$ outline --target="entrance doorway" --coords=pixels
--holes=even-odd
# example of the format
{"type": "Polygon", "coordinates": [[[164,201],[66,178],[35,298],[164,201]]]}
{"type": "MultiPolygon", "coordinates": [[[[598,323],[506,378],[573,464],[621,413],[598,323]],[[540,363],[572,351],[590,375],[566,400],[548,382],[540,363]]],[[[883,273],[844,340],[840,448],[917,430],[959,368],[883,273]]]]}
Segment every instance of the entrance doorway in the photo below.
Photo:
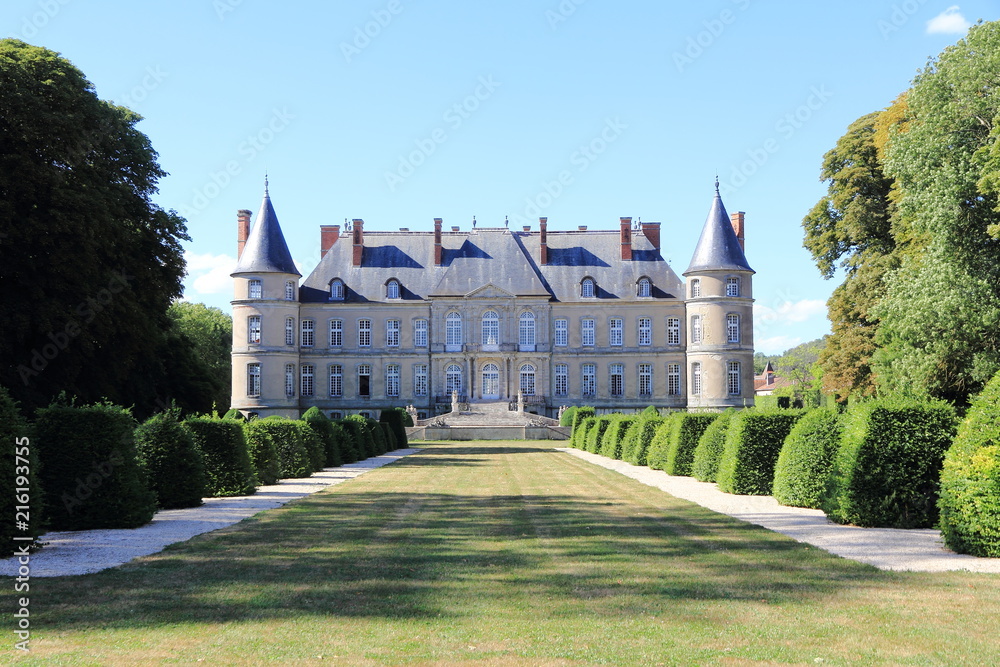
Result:
{"type": "Polygon", "coordinates": [[[484,366],[482,372],[482,379],[481,390],[483,399],[500,399],[500,378],[499,367],[495,364],[490,363],[484,366]]]}

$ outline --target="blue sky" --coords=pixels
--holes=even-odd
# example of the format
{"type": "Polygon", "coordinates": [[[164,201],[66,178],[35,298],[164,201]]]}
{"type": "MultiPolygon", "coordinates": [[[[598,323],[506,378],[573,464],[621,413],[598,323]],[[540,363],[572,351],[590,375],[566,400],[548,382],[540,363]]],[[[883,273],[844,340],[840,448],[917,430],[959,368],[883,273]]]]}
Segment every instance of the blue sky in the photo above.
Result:
{"type": "Polygon", "coordinates": [[[1000,3],[899,0],[893,2],[791,3],[733,0],[692,3],[590,0],[512,0],[502,3],[413,0],[278,3],[261,0],[180,0],[138,3],[95,0],[7,0],[0,9],[2,33],[61,52],[86,74],[102,97],[127,105],[145,117],[139,127],[150,137],[169,176],[161,182],[157,202],[186,216],[191,236],[185,298],[229,310],[238,208],[259,209],[265,171],[270,175],[270,193],[293,255],[306,275],[319,259],[319,226],[363,217],[367,229],[431,229],[434,216],[467,230],[474,215],[482,226],[537,224],[538,215],[548,216],[550,229],[615,228],[621,215],[662,222],[664,254],[679,274],[686,268],[711,203],[716,172],[728,210],[746,212],[748,261],[756,270],[756,348],[772,354],[830,332],[824,304],[839,279],[824,281],[802,246],[801,219],[826,190],[818,178],[821,159],[855,118],[889,105],[933,55],[962,37],[971,21],[1000,19],[1000,3]]]}

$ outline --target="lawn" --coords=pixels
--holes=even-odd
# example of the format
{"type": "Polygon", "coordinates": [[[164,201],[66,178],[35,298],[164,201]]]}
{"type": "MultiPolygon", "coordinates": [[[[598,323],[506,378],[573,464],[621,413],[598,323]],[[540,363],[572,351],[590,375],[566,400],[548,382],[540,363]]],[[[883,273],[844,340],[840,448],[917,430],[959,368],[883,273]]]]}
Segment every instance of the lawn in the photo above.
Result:
{"type": "MultiPolygon", "coordinates": [[[[1000,652],[1000,577],[994,575],[889,573],[833,556],[780,535],[714,513],[553,449],[547,442],[426,443],[422,452],[333,488],[116,569],[92,575],[31,580],[32,654],[16,657],[10,633],[7,655],[26,663],[78,664],[330,662],[347,665],[416,664],[553,665],[849,664],[994,665],[1000,652]]],[[[5,608],[13,609],[13,584],[4,593],[5,608]]]]}

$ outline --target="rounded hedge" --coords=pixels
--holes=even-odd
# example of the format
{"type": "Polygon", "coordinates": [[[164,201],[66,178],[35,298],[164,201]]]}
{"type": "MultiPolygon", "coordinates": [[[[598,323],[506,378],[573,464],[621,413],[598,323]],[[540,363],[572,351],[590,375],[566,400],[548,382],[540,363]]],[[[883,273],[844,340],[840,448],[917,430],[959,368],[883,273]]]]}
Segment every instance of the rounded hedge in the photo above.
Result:
{"type": "Polygon", "coordinates": [[[649,449],[659,426],[666,421],[663,417],[655,416],[646,416],[637,420],[629,430],[626,436],[626,441],[623,446],[622,459],[634,465],[646,466],[649,449]]]}
{"type": "Polygon", "coordinates": [[[395,433],[390,424],[380,421],[378,424],[382,431],[385,438],[387,449],[390,452],[398,449],[395,433]]]}
{"type": "Polygon", "coordinates": [[[842,420],[838,410],[830,408],[818,408],[808,412],[795,424],[782,446],[775,469],[773,495],[781,505],[818,509],[821,507],[826,485],[838,448],[842,431],[842,420]]]}
{"type": "Polygon", "coordinates": [[[666,450],[663,454],[662,468],[668,475],[683,476],[690,476],[694,458],[694,454],[701,437],[705,431],[717,418],[719,414],[711,413],[679,413],[677,417],[671,424],[666,450]]]}
{"type": "Polygon", "coordinates": [[[731,422],[727,431],[724,451],[720,460],[716,479],[719,489],[724,492],[741,495],[770,495],[773,487],[775,466],[785,438],[803,413],[798,410],[760,410],[751,408],[740,412],[731,422]]]}
{"type": "Polygon", "coordinates": [[[346,416],[340,423],[349,433],[357,448],[358,460],[366,459],[377,455],[375,442],[368,425],[366,418],[357,414],[346,416]]]}
{"type": "Polygon", "coordinates": [[[257,482],[247,449],[242,423],[236,420],[207,417],[188,418],[183,423],[185,428],[190,432],[195,443],[204,456],[206,475],[206,489],[210,497],[223,497],[249,495],[255,493],[257,482]]]}
{"type": "Polygon", "coordinates": [[[273,423],[266,420],[252,420],[243,424],[245,439],[249,456],[259,483],[263,485],[275,485],[281,477],[281,467],[276,445],[267,424],[273,423]]]}
{"type": "Polygon", "coordinates": [[[0,388],[0,463],[3,467],[0,477],[0,516],[5,517],[0,523],[0,558],[14,554],[17,546],[12,537],[39,537],[42,525],[43,490],[37,476],[41,463],[33,444],[33,440],[27,423],[20,413],[17,404],[4,388],[0,388]],[[17,511],[20,505],[28,505],[27,530],[16,530],[17,511]]]}
{"type": "Polygon", "coordinates": [[[334,421],[335,426],[339,428],[343,434],[340,446],[341,457],[344,464],[353,463],[363,459],[363,445],[357,430],[356,424],[347,422],[343,419],[334,421]]]}
{"type": "Polygon", "coordinates": [[[626,434],[628,430],[639,417],[632,415],[617,415],[612,423],[607,429],[602,439],[600,454],[606,457],[617,460],[622,460],[622,449],[626,434]]]}
{"type": "Polygon", "coordinates": [[[559,419],[559,425],[562,427],[572,427],[574,423],[574,417],[578,409],[576,406],[571,406],[562,412],[559,419]]]}
{"type": "Polygon", "coordinates": [[[938,505],[940,512],[940,527],[946,544],[954,551],[982,557],[1000,557],[1000,373],[998,373],[975,399],[944,459],[938,505]]]}
{"type": "Polygon", "coordinates": [[[597,420],[593,427],[588,432],[585,446],[585,450],[591,453],[599,453],[602,443],[602,439],[606,431],[614,419],[614,417],[605,415],[597,418],[597,420]]]}
{"type": "Polygon", "coordinates": [[[279,476],[284,479],[309,477],[314,470],[313,462],[308,445],[303,437],[304,431],[300,430],[300,426],[307,430],[311,437],[316,438],[310,427],[302,422],[295,421],[281,417],[269,417],[260,421],[261,426],[270,436],[277,452],[279,465],[279,476]]]}
{"type": "Polygon", "coordinates": [[[374,443],[374,455],[379,456],[389,451],[388,443],[385,437],[383,429],[378,421],[369,418],[365,421],[374,443]]]}
{"type": "Polygon", "coordinates": [[[400,448],[405,448],[408,444],[408,439],[406,433],[406,420],[409,416],[405,410],[401,408],[392,408],[381,411],[379,422],[387,424],[392,431],[393,437],[388,443],[391,451],[400,448]]]}
{"type": "Polygon", "coordinates": [[[339,449],[339,441],[335,438],[333,429],[334,425],[319,408],[314,406],[305,411],[301,419],[306,424],[313,430],[320,439],[323,445],[322,465],[317,470],[327,467],[336,467],[342,464],[339,449]]]}
{"type": "MultiPolygon", "coordinates": [[[[579,406],[576,410],[573,416],[573,420],[571,424],[571,435],[575,437],[577,430],[583,423],[587,419],[596,417],[596,408],[589,406],[579,406]]],[[[583,448],[583,443],[578,448],[583,448]]]]}
{"type": "Polygon", "coordinates": [[[344,460],[348,455],[348,451],[350,448],[350,440],[348,435],[339,423],[331,421],[330,426],[330,433],[332,440],[332,447],[327,450],[327,454],[326,467],[338,467],[349,461],[344,460]]]}
{"type": "Polygon", "coordinates": [[[715,482],[719,464],[725,445],[727,430],[731,421],[736,414],[735,409],[729,408],[723,412],[707,427],[699,440],[693,457],[691,475],[702,482],[715,482]]]}
{"type": "Polygon", "coordinates": [[[206,490],[206,477],[203,456],[190,435],[180,422],[180,410],[175,408],[154,415],[135,429],[135,440],[138,459],[146,472],[150,487],[156,493],[158,507],[165,509],[196,507],[202,505],[206,490]]]}
{"type": "Polygon", "coordinates": [[[663,470],[666,462],[666,455],[669,448],[670,439],[674,422],[684,413],[675,412],[664,419],[662,423],[658,425],[656,429],[647,452],[647,465],[652,469],[663,470]]]}
{"type": "Polygon", "coordinates": [[[589,431],[597,424],[597,417],[588,417],[578,422],[574,430],[570,441],[572,447],[583,450],[586,448],[586,444],[589,431]]]}

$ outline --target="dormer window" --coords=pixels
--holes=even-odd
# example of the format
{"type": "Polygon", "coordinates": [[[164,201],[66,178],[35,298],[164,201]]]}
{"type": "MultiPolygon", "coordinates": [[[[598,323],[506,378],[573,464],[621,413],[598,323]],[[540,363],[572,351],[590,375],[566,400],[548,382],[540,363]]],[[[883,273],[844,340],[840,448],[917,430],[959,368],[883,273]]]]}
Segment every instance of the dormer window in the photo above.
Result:
{"type": "Polygon", "coordinates": [[[386,284],[386,299],[400,299],[400,285],[399,281],[395,279],[390,279],[386,284]]]}
{"type": "Polygon", "coordinates": [[[345,297],[345,286],[342,280],[338,279],[333,280],[330,285],[330,296],[331,300],[339,301],[343,301],[345,297]]]}
{"type": "Polygon", "coordinates": [[[652,284],[649,278],[643,277],[638,281],[637,286],[637,297],[651,297],[652,284]]]}
{"type": "Polygon", "coordinates": [[[592,278],[586,277],[581,283],[581,297],[586,298],[593,298],[595,295],[595,290],[596,286],[595,282],[592,278]]]}
{"type": "Polygon", "coordinates": [[[248,298],[253,299],[262,299],[262,281],[258,279],[252,279],[248,281],[248,298]]]}

